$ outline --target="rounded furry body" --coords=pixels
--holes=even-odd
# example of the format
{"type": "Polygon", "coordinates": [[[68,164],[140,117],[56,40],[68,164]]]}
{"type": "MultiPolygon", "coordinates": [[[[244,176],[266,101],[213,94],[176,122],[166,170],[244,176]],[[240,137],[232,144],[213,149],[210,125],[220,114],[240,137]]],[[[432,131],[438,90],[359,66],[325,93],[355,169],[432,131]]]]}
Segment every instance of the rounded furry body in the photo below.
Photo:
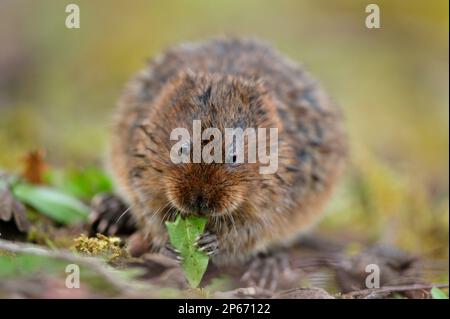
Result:
{"type": "Polygon", "coordinates": [[[148,241],[154,248],[163,247],[168,240],[164,222],[178,214],[198,213],[208,217],[207,230],[218,237],[219,252],[212,257],[213,262],[224,264],[244,261],[256,254],[287,244],[318,219],[343,167],[346,151],[346,140],[339,111],[322,89],[302,68],[284,57],[266,44],[254,39],[221,38],[204,42],[183,44],[170,49],[152,61],[129,82],[120,100],[114,123],[110,159],[111,169],[122,195],[129,205],[148,241]],[[263,175],[258,173],[258,164],[237,165],[212,163],[172,164],[169,155],[171,146],[170,133],[173,128],[184,127],[190,131],[194,119],[202,120],[202,128],[216,127],[222,130],[226,127],[278,128],[278,169],[275,174],[263,175]]]}

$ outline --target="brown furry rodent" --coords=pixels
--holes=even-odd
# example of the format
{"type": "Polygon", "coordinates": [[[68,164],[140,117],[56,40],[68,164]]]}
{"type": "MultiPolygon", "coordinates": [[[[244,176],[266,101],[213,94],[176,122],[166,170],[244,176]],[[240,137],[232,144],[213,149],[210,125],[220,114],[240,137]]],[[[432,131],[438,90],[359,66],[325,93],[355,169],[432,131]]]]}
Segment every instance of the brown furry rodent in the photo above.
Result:
{"type": "Polygon", "coordinates": [[[314,80],[299,66],[282,56],[266,44],[253,39],[222,38],[198,43],[189,43],[176,46],[155,59],[130,82],[121,98],[115,119],[110,160],[111,168],[121,192],[144,233],[149,244],[158,249],[167,245],[168,241],[164,220],[173,219],[177,213],[188,214],[201,214],[208,217],[207,234],[198,241],[208,252],[213,253],[212,261],[218,265],[245,261],[259,253],[287,244],[318,219],[343,167],[346,150],[346,141],[342,126],[340,112],[314,80]],[[169,155],[173,141],[169,139],[172,128],[183,127],[191,131],[193,120],[202,120],[202,128],[216,127],[222,130],[227,127],[278,128],[279,150],[279,164],[277,173],[268,175],[258,174],[258,164],[249,163],[238,165],[211,163],[172,164],[169,155]]]}

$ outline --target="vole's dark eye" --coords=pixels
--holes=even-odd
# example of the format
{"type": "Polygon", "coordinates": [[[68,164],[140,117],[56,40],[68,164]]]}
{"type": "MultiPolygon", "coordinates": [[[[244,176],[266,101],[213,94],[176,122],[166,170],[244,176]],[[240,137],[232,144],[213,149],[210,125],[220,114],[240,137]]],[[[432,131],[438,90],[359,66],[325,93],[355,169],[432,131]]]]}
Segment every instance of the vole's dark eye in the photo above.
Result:
{"type": "Polygon", "coordinates": [[[187,143],[186,143],[181,146],[181,147],[178,151],[178,155],[180,156],[184,155],[185,156],[189,156],[190,150],[190,145],[187,143]]]}
{"type": "Polygon", "coordinates": [[[236,149],[236,144],[234,143],[227,147],[228,150],[225,159],[225,163],[232,164],[238,164],[240,161],[240,157],[239,150],[236,149]]]}
{"type": "Polygon", "coordinates": [[[237,164],[238,162],[238,156],[235,154],[228,154],[226,158],[226,161],[225,162],[229,164],[237,164]]]}

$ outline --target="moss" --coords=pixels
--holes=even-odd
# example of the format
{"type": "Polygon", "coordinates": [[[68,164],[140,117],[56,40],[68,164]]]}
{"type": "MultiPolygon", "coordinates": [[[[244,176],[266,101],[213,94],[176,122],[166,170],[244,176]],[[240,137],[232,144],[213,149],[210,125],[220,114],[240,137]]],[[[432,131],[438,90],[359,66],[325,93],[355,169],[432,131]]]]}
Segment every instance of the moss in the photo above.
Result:
{"type": "Polygon", "coordinates": [[[110,237],[97,233],[96,237],[89,237],[84,234],[79,235],[74,241],[75,243],[73,248],[76,252],[84,254],[90,256],[98,256],[106,258],[110,263],[115,264],[120,264],[121,261],[130,257],[127,251],[123,246],[120,238],[116,237],[110,237]]]}

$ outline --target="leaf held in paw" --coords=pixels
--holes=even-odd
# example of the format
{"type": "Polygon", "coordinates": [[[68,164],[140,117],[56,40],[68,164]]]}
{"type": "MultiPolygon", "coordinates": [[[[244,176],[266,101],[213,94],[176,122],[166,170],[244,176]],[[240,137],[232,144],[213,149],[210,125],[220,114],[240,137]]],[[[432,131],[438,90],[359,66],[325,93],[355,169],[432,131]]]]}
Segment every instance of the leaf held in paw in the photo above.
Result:
{"type": "Polygon", "coordinates": [[[201,217],[191,216],[187,218],[182,218],[179,214],[174,222],[166,222],[170,241],[173,246],[180,251],[180,254],[183,259],[182,266],[186,277],[191,287],[197,287],[199,284],[208,265],[209,257],[203,252],[199,251],[195,244],[196,238],[203,233],[206,223],[206,219],[201,217]]]}

